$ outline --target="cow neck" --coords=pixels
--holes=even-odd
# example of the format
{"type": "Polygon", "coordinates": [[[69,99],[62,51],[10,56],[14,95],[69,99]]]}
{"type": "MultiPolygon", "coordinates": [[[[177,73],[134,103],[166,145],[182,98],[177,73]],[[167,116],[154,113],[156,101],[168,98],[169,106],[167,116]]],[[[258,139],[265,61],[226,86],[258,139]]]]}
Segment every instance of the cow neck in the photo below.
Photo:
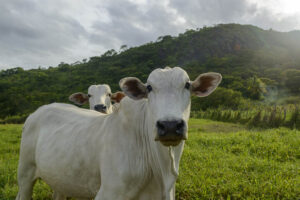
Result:
{"type": "Polygon", "coordinates": [[[152,117],[149,109],[147,100],[143,100],[135,101],[131,100],[132,105],[125,105],[127,109],[133,107],[135,108],[130,110],[127,116],[130,116],[130,124],[132,124],[135,130],[134,133],[137,141],[137,145],[143,154],[144,162],[147,166],[151,167],[144,170],[151,170],[152,178],[156,179],[163,189],[163,193],[162,196],[169,200],[170,190],[173,188],[178,175],[179,158],[180,158],[183,147],[183,143],[175,147],[167,147],[163,146],[160,142],[154,141],[155,133],[154,134],[155,127],[155,123],[152,117]]]}

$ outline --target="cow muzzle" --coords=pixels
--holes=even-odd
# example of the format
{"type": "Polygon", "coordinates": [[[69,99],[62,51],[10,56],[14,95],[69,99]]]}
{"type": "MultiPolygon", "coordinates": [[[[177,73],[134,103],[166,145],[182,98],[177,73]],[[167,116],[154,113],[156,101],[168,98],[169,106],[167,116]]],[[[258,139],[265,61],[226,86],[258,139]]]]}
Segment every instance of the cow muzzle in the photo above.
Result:
{"type": "Polygon", "coordinates": [[[159,141],[165,146],[177,146],[182,140],[186,140],[187,139],[186,134],[186,124],[184,120],[180,119],[181,120],[160,120],[156,122],[157,134],[155,138],[155,141],[159,141]]]}
{"type": "Polygon", "coordinates": [[[107,107],[103,104],[98,104],[94,106],[94,109],[99,112],[106,114],[107,112],[107,107]]]}

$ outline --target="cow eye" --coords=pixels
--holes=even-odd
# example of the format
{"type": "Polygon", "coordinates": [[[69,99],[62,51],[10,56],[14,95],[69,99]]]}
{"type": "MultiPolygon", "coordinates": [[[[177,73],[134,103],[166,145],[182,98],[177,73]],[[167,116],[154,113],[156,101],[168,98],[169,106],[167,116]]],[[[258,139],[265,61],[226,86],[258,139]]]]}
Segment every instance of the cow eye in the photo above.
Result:
{"type": "Polygon", "coordinates": [[[89,94],[87,95],[89,98],[93,96],[89,94]]]}
{"type": "Polygon", "coordinates": [[[189,90],[190,88],[190,84],[191,83],[187,82],[186,81],[185,88],[189,90]]]}
{"type": "Polygon", "coordinates": [[[108,93],[108,96],[111,97],[111,93],[108,93]]]}
{"type": "Polygon", "coordinates": [[[149,93],[150,92],[152,91],[152,86],[151,85],[147,85],[147,89],[149,93]]]}

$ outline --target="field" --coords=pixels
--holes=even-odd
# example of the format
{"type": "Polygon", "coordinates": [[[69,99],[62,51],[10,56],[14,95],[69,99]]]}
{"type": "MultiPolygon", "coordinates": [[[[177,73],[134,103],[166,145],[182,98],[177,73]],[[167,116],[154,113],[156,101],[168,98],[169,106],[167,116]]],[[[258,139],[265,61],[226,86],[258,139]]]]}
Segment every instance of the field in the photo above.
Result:
{"type": "MultiPolygon", "coordinates": [[[[243,126],[236,124],[199,119],[190,119],[189,138],[186,144],[181,162],[179,179],[176,184],[176,193],[177,199],[183,200],[196,199],[300,199],[300,132],[284,128],[261,130],[249,130],[243,126]]],[[[0,199],[14,199],[17,192],[17,185],[16,178],[19,148],[22,125],[0,125],[0,199]]],[[[34,199],[51,199],[51,190],[43,181],[38,181],[34,189],[34,199]]]]}

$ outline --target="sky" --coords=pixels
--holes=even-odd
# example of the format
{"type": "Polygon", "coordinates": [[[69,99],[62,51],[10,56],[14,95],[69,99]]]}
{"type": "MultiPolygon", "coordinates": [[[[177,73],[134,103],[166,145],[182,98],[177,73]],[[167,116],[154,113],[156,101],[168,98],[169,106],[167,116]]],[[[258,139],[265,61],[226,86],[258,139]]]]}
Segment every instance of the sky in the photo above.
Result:
{"type": "Polygon", "coordinates": [[[71,63],[94,56],[99,56],[108,50],[114,49],[118,52],[123,44],[129,47],[141,45],[151,41],[155,41],[159,36],[168,35],[176,36],[188,29],[194,29],[222,23],[230,23],[251,24],[266,29],[272,29],[282,31],[300,30],[300,0],[172,0],[42,0],[0,0],[0,70],[15,67],[20,67],[27,69],[42,67],[57,66],[60,62],[71,63]]]}

